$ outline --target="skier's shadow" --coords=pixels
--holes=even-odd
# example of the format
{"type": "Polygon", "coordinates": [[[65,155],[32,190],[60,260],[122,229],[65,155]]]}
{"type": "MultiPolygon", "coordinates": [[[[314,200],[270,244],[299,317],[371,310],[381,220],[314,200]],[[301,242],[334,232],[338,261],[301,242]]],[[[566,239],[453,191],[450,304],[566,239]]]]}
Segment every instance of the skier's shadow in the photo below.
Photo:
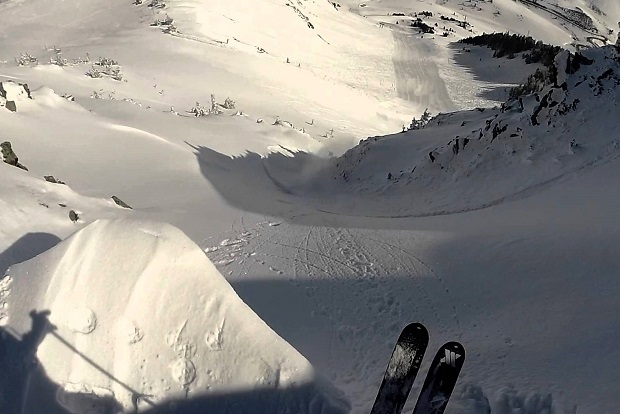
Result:
{"type": "MultiPolygon", "coordinates": [[[[74,348],[55,332],[56,328],[49,320],[50,310],[39,311],[33,310],[30,313],[32,327],[30,331],[20,336],[10,328],[0,327],[0,414],[60,414],[83,413],[114,414],[124,412],[122,407],[113,397],[99,396],[89,393],[76,392],[72,393],[64,392],[64,387],[50,379],[36,357],[37,349],[49,333],[97,368],[103,370],[94,361],[74,348]]],[[[140,412],[151,414],[193,414],[216,413],[243,414],[252,412],[261,413],[271,413],[282,412],[283,407],[300,407],[293,412],[307,412],[307,408],[322,404],[321,412],[327,414],[344,414],[349,411],[340,404],[333,405],[317,397],[314,383],[282,389],[276,388],[229,391],[222,393],[213,392],[205,395],[161,401],[157,404],[149,401],[148,396],[135,392],[135,397],[149,404],[140,408],[140,412]]],[[[102,371],[119,384],[130,389],[110,374],[102,371]]],[[[134,401],[136,409],[138,401],[134,401]]]]}
{"type": "MultiPolygon", "coordinates": [[[[52,333],[57,328],[48,320],[49,310],[40,311],[32,310],[29,314],[31,318],[31,330],[20,337],[9,328],[0,327],[0,413],[6,414],[21,413],[69,414],[71,412],[58,403],[57,395],[61,387],[50,379],[36,357],[37,349],[48,333],[52,333]],[[36,398],[25,398],[29,396],[36,396],[36,398]]],[[[110,414],[122,411],[122,407],[112,398],[99,397],[96,402],[96,407],[92,405],[93,401],[73,401],[73,405],[78,404],[82,407],[86,404],[104,414],[110,414]]]]}

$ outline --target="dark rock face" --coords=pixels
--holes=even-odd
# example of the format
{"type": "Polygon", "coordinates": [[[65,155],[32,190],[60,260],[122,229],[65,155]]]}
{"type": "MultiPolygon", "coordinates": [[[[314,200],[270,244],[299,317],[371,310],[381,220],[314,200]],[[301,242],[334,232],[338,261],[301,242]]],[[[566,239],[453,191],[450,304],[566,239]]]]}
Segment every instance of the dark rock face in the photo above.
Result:
{"type": "Polygon", "coordinates": [[[58,184],[66,184],[66,183],[62,181],[57,179],[53,176],[49,175],[47,175],[43,178],[48,182],[58,184]]]}
{"type": "Polygon", "coordinates": [[[0,82],[0,98],[3,98],[2,103],[9,111],[16,112],[17,110],[16,97],[19,101],[19,95],[25,95],[28,99],[32,99],[31,93],[28,85],[26,84],[16,83],[12,81],[7,81],[3,82],[0,82]],[[17,89],[20,92],[16,92],[17,89]]]}
{"type": "Polygon", "coordinates": [[[112,199],[118,206],[129,209],[132,209],[132,207],[127,204],[121,200],[121,199],[116,196],[111,196],[112,199]]]}
{"type": "Polygon", "coordinates": [[[2,154],[3,160],[6,163],[10,165],[16,166],[18,162],[18,158],[14,152],[11,143],[7,141],[6,141],[2,143],[1,142],[0,146],[2,154]]]}
{"type": "Polygon", "coordinates": [[[3,161],[8,164],[22,169],[27,171],[28,169],[24,166],[18,162],[18,158],[13,150],[10,142],[8,141],[0,143],[0,147],[3,161]]]}
{"type": "Polygon", "coordinates": [[[70,220],[75,223],[76,222],[79,220],[79,216],[78,213],[73,210],[70,210],[69,215],[70,220]]]}

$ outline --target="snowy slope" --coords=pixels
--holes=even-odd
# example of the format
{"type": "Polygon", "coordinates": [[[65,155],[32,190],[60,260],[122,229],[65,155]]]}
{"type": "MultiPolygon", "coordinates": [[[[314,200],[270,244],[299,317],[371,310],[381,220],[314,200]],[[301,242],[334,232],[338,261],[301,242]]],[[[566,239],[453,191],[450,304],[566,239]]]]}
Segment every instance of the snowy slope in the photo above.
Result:
{"type": "MultiPolygon", "coordinates": [[[[469,351],[466,366],[447,413],[560,414],[615,412],[619,379],[610,361],[617,360],[618,236],[617,88],[617,57],[611,48],[582,52],[597,62],[570,75],[566,90],[551,87],[534,97],[499,108],[507,88],[522,81],[537,67],[507,59],[491,60],[488,49],[463,50],[452,42],[477,33],[508,30],[574,49],[614,42],[620,17],[618,1],[538,1],[536,7],[523,1],[371,1],[365,2],[293,1],[222,1],[168,0],[162,8],[149,7],[151,2],[13,0],[0,2],[0,79],[29,83],[33,99],[19,97],[16,113],[0,106],[1,141],[9,140],[29,173],[0,163],[0,271],[11,265],[12,286],[25,300],[10,299],[11,323],[29,336],[6,334],[7,349],[32,349],[49,316],[69,345],[86,350],[89,361],[70,351],[50,332],[39,349],[42,370],[26,392],[38,399],[76,405],[92,402],[88,394],[117,410],[139,405],[150,413],[149,400],[185,398],[185,390],[173,377],[185,383],[193,370],[187,360],[168,367],[178,356],[165,337],[191,319],[179,337],[188,332],[198,347],[192,362],[198,373],[187,394],[189,404],[212,404],[215,412],[271,403],[295,413],[328,407],[345,412],[348,405],[319,378],[324,375],[347,396],[353,413],[368,413],[399,329],[415,319],[429,326],[432,347],[458,337],[469,351]],[[227,315],[224,305],[216,306],[245,335],[259,325],[258,348],[227,348],[250,362],[217,367],[230,376],[218,386],[205,370],[210,355],[199,318],[218,326],[220,320],[198,305],[213,293],[244,315],[227,315]],[[79,228],[99,218],[113,218],[129,214],[109,199],[114,194],[132,206],[132,217],[172,223],[201,246],[242,299],[277,335],[244,306],[195,246],[171,227],[140,220],[141,233],[133,221],[98,222],[30,262],[15,265],[52,247],[79,228]],[[133,327],[119,319],[119,330],[108,322],[128,306],[153,335],[130,346],[125,342],[133,327]],[[188,112],[197,103],[209,107],[212,93],[219,104],[229,97],[236,103],[234,110],[215,105],[222,114],[194,117],[188,112]],[[426,108],[440,116],[426,129],[395,134],[426,108]],[[432,11],[423,20],[439,30],[432,37],[408,26],[414,18],[388,14],[432,11]],[[160,328],[148,312],[159,299],[171,311],[160,328]],[[77,296],[87,297],[94,312],[66,312],[77,296]],[[23,285],[41,273],[51,289],[23,285]],[[102,245],[129,258],[122,263],[96,247],[102,245]],[[147,263],[162,264],[180,279],[171,279],[147,263]],[[277,369],[284,354],[298,374],[277,369]],[[169,16],[176,29],[150,25],[169,16]],[[42,181],[49,173],[67,182],[67,186],[42,181]],[[196,279],[213,281],[219,288],[211,292],[196,279]],[[274,385],[287,379],[304,385],[285,388],[274,385]],[[95,64],[101,57],[117,61],[109,68],[95,64]],[[160,354],[160,359],[138,355],[137,349],[160,354]],[[154,282],[143,288],[136,282],[146,275],[154,282]],[[77,224],[68,219],[69,208],[80,214],[77,224]],[[86,75],[101,70],[112,72],[97,79],[86,75]],[[588,18],[559,8],[581,8],[588,18]],[[99,322],[90,334],[71,331],[92,329],[93,314],[99,322]],[[262,340],[279,343],[277,355],[262,340]],[[226,391],[203,393],[208,384],[226,391]],[[61,366],[56,351],[72,362],[61,366]],[[92,362],[115,375],[107,378],[92,362]],[[178,295],[191,298],[179,308],[178,295]],[[255,387],[262,377],[269,387],[255,387]]],[[[14,393],[0,393],[0,402],[19,405],[14,393]]]]}
{"type": "Polygon", "coordinates": [[[71,413],[132,411],[137,409],[141,412],[166,412],[190,399],[203,411],[247,412],[254,409],[263,412],[336,413],[348,411],[346,405],[334,391],[317,378],[309,362],[272,331],[242,302],[201,251],[180,231],[170,226],[140,221],[118,220],[95,222],[35,259],[14,267],[2,281],[2,329],[22,341],[21,349],[10,348],[3,356],[7,364],[14,352],[34,353],[44,369],[34,371],[19,384],[3,383],[15,391],[25,384],[22,412],[52,412],[53,407],[60,406],[71,413]],[[53,401],[41,398],[52,382],[60,385],[53,401]],[[47,319],[53,328],[41,327],[41,318],[47,319]]]}
{"type": "Polygon", "coordinates": [[[275,219],[255,226],[242,223],[219,240],[213,236],[204,243],[207,253],[253,306],[279,331],[289,332],[289,340],[323,370],[352,397],[355,413],[368,411],[390,350],[401,326],[414,319],[429,324],[435,345],[459,336],[471,352],[462,387],[449,413],[484,413],[489,406],[497,413],[575,412],[613,412],[618,375],[612,367],[598,361],[598,348],[615,355],[617,324],[613,309],[619,293],[616,281],[618,233],[618,157],[616,107],[618,96],[618,52],[611,47],[583,52],[582,58],[571,57],[573,73],[565,73],[570,58],[565,52],[557,57],[558,84],[533,95],[508,103],[503,108],[457,112],[439,116],[424,129],[366,140],[339,158],[324,161],[310,154],[226,157],[203,147],[201,166],[224,197],[236,206],[255,212],[274,215],[295,224],[286,225],[275,219]],[[293,322],[277,313],[278,306],[297,308],[293,322]],[[272,284],[278,300],[254,290],[261,284],[272,284]],[[465,147],[455,145],[456,136],[470,137],[465,147]],[[375,378],[372,383],[351,380],[358,377],[375,378]],[[304,320],[304,330],[298,329],[298,320],[304,320]]]}
{"type": "MultiPolygon", "coordinates": [[[[372,217],[397,217],[439,215],[473,210],[527,196],[542,190],[557,181],[567,179],[585,169],[613,161],[620,155],[616,106],[620,98],[620,61],[617,48],[610,46],[583,52],[578,59],[565,52],[558,56],[556,64],[559,73],[556,86],[549,86],[540,92],[510,101],[498,108],[449,113],[436,116],[426,128],[384,137],[375,137],[364,141],[341,156],[328,161],[301,154],[291,158],[276,154],[261,162],[252,157],[239,158],[235,161],[238,186],[253,187],[261,178],[266,187],[274,180],[292,203],[297,202],[305,206],[314,199],[314,208],[325,212],[372,217]],[[243,170],[258,169],[265,165],[265,171],[256,171],[252,181],[244,181],[243,170]]],[[[202,167],[210,174],[215,174],[215,163],[202,167]]],[[[274,207],[256,207],[256,211],[265,212],[274,207]]],[[[217,158],[211,155],[207,158],[217,162],[217,158]]]]}
{"type": "MultiPolygon", "coordinates": [[[[291,224],[275,220],[254,226],[248,224],[204,242],[210,256],[248,304],[279,332],[285,332],[288,340],[349,396],[355,413],[369,413],[396,337],[403,326],[414,319],[429,327],[431,341],[428,353],[446,341],[458,339],[466,346],[467,358],[461,379],[446,412],[455,414],[492,413],[508,414],[521,413],[533,414],[614,413],[617,405],[617,388],[620,381],[615,365],[607,362],[618,358],[618,320],[617,315],[620,219],[618,188],[620,164],[616,161],[592,168],[525,198],[466,213],[420,218],[374,218],[315,213],[289,219],[291,224]],[[281,308],[291,309],[289,314],[281,315],[281,308]]],[[[408,406],[411,411],[421,384],[416,382],[408,406]]],[[[422,364],[423,372],[428,366],[430,357],[422,364]]]]}
{"type": "MultiPolygon", "coordinates": [[[[97,218],[124,216],[129,211],[119,207],[110,199],[89,198],[78,194],[66,185],[51,183],[44,180],[42,176],[37,177],[30,173],[0,161],[0,169],[2,177],[0,181],[0,205],[2,213],[0,217],[0,273],[4,272],[10,265],[27,260],[50,248],[85,224],[97,218]],[[69,216],[71,209],[79,215],[78,222],[72,222],[69,216]]],[[[20,156],[20,147],[14,147],[15,152],[20,156]]],[[[20,158],[24,164],[28,165],[27,159],[20,158]]]]}
{"type": "Polygon", "coordinates": [[[528,194],[578,171],[615,160],[620,155],[616,106],[620,99],[620,58],[614,46],[584,51],[585,60],[572,69],[567,67],[568,53],[558,55],[557,69],[559,73],[556,86],[551,86],[538,93],[514,100],[496,109],[439,115],[422,131],[414,131],[390,138],[368,140],[334,161],[333,178],[345,182],[352,192],[361,194],[365,199],[356,213],[363,214],[380,211],[382,215],[426,215],[456,212],[484,207],[528,194]],[[392,203],[387,209],[372,201],[379,195],[389,197],[392,203]],[[412,201],[407,194],[411,192],[423,196],[412,201]]]}
{"type": "Polygon", "coordinates": [[[432,25],[436,22],[443,26],[451,27],[459,34],[464,33],[477,34],[507,31],[531,36],[539,40],[573,49],[615,43],[620,23],[620,5],[612,0],[492,0],[470,0],[466,1],[446,0],[412,2],[399,0],[372,0],[363,2],[348,2],[350,8],[369,18],[393,23],[400,19],[406,22],[410,17],[386,16],[395,13],[402,13],[406,15],[427,11],[434,15],[423,18],[432,25]],[[447,22],[441,19],[440,15],[457,20],[447,22]],[[460,26],[457,21],[464,22],[460,26]]]}

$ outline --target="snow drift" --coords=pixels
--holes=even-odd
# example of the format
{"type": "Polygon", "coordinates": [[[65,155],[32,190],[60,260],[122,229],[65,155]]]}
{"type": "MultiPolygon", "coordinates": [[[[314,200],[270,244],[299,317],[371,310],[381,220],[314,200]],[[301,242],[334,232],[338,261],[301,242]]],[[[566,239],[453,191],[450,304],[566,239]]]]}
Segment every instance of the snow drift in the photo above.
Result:
{"type": "Polygon", "coordinates": [[[0,282],[0,325],[11,335],[3,335],[5,366],[13,367],[0,383],[6,388],[1,394],[15,397],[4,406],[19,406],[20,385],[10,382],[16,378],[25,383],[22,409],[31,412],[72,412],[168,412],[175,407],[180,412],[285,412],[308,413],[342,413],[348,411],[348,405],[330,385],[319,379],[308,361],[268,327],[238,296],[197,246],[179,230],[169,225],[126,219],[96,221],[38,257],[13,267],[0,282]],[[40,361],[41,370],[34,364],[24,363],[25,374],[19,372],[21,359],[40,361]]]}

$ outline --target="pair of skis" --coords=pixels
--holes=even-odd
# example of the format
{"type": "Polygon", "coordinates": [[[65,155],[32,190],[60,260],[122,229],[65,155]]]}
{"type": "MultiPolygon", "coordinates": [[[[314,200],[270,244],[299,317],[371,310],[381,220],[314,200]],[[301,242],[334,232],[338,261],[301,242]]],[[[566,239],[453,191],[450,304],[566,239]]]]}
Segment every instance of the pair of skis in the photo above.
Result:
{"type": "MultiPolygon", "coordinates": [[[[399,337],[389,362],[371,414],[401,414],[420,366],[429,341],[428,330],[421,323],[412,323],[405,327],[399,337]]],[[[465,358],[465,350],[459,342],[448,342],[442,346],[434,357],[415,407],[412,414],[443,414],[456,383],[465,358]]]]}

